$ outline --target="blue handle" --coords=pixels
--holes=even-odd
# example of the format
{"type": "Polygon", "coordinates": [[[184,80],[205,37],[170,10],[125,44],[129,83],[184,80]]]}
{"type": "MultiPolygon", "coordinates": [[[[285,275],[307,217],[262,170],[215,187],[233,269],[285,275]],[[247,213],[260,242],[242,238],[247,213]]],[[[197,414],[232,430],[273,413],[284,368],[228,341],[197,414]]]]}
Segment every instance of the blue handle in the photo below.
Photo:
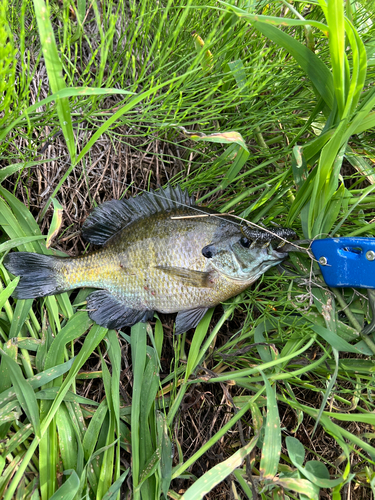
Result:
{"type": "Polygon", "coordinates": [[[316,240],[312,243],[311,248],[316,259],[318,260],[323,277],[328,286],[339,287],[375,288],[375,238],[366,238],[342,237],[316,240]]]}

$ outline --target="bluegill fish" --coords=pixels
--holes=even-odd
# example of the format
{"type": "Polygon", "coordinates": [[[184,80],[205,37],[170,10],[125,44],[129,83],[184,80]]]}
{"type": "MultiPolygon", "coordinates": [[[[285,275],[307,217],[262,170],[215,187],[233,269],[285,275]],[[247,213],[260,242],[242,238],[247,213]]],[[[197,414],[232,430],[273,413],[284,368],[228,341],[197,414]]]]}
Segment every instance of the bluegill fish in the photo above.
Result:
{"type": "Polygon", "coordinates": [[[186,191],[168,186],[165,190],[147,193],[125,201],[113,200],[96,207],[83,225],[82,232],[85,240],[102,247],[88,254],[73,258],[22,252],[8,254],[4,260],[5,267],[12,273],[21,277],[14,296],[19,299],[35,298],[59,293],[81,287],[99,288],[87,297],[87,306],[91,319],[101,326],[117,329],[151,319],[155,311],[166,313],[178,312],[175,331],[179,334],[195,327],[208,309],[236,295],[247,288],[268,269],[284,260],[288,254],[280,248],[273,248],[269,242],[278,236],[251,241],[230,216],[225,216],[206,208],[199,207],[199,213],[207,216],[198,218],[193,198],[186,191]]]}

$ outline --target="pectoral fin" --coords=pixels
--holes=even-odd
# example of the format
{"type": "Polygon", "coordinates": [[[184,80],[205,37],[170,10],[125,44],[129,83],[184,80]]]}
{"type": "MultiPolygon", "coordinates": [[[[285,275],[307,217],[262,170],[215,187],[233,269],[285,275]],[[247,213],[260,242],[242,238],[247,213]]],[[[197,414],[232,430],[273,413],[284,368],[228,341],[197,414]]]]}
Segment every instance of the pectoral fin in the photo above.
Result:
{"type": "Polygon", "coordinates": [[[166,273],[177,280],[182,281],[184,285],[189,286],[198,287],[209,288],[213,287],[214,283],[213,277],[211,272],[205,272],[187,269],[185,268],[165,266],[156,266],[156,268],[166,273]]]}
{"type": "Polygon", "coordinates": [[[90,318],[99,325],[111,329],[119,329],[126,326],[131,326],[141,321],[145,322],[146,321],[152,319],[154,312],[147,310],[138,310],[130,308],[123,302],[115,297],[105,290],[99,290],[90,294],[87,298],[87,307],[90,318]]]}
{"type": "Polygon", "coordinates": [[[187,331],[192,328],[195,328],[208,310],[208,308],[195,308],[197,309],[192,309],[185,311],[181,311],[177,314],[175,326],[175,334],[178,335],[183,333],[187,331]]]}

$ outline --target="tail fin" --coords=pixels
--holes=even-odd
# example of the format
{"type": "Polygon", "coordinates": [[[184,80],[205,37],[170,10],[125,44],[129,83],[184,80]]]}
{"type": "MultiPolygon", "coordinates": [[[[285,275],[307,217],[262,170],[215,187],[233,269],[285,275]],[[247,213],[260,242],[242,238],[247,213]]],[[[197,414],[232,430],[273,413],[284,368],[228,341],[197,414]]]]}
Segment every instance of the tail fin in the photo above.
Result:
{"type": "Polygon", "coordinates": [[[4,259],[4,265],[8,271],[17,276],[22,276],[13,295],[15,298],[22,299],[36,298],[63,292],[69,288],[64,282],[63,278],[59,272],[63,258],[26,252],[9,253],[4,259]]]}

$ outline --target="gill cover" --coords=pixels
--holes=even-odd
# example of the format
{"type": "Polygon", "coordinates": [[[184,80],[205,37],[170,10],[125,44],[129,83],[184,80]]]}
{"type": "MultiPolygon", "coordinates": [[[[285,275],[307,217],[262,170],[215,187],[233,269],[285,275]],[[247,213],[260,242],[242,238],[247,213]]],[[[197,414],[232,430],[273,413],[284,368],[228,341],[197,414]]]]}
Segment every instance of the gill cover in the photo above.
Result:
{"type": "Polygon", "coordinates": [[[251,245],[246,238],[242,238],[237,235],[207,246],[202,250],[202,254],[209,259],[212,267],[223,275],[232,280],[251,283],[260,277],[265,271],[281,262],[288,256],[287,252],[273,249],[272,244],[268,244],[253,242],[251,245]]]}

